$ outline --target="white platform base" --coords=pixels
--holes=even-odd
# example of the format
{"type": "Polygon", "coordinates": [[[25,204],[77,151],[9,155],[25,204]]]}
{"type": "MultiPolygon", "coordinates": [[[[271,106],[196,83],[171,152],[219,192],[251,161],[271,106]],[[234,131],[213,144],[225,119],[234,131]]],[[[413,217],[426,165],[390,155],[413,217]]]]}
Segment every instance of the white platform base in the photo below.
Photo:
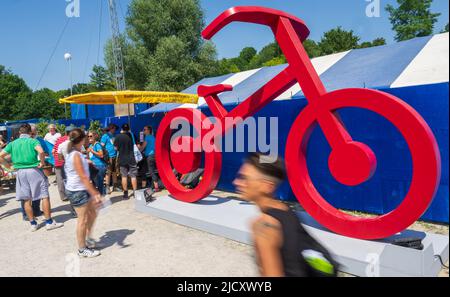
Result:
{"type": "MultiPolygon", "coordinates": [[[[385,277],[398,276],[437,276],[441,269],[440,261],[436,255],[440,256],[445,263],[449,256],[449,237],[447,236],[407,230],[393,237],[380,241],[371,241],[354,239],[338,235],[324,228],[305,212],[297,212],[309,233],[330,250],[338,262],[342,264],[341,271],[358,276],[381,276],[385,277]],[[424,250],[418,250],[397,246],[390,243],[393,239],[399,237],[417,237],[422,238],[424,250]]],[[[160,197],[150,203],[146,203],[142,191],[137,191],[136,196],[136,210],[179,224],[247,244],[252,244],[249,227],[251,221],[259,214],[258,210],[254,205],[238,200],[211,196],[195,204],[191,204],[178,201],[169,196],[160,197]]]]}

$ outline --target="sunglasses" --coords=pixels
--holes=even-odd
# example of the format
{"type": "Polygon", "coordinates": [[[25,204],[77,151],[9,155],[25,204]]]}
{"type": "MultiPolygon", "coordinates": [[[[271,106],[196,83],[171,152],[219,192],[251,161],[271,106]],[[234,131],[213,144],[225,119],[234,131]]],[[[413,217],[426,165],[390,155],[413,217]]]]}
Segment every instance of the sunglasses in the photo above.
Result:
{"type": "Polygon", "coordinates": [[[89,135],[88,138],[93,138],[94,136],[93,135],[89,135]]]}

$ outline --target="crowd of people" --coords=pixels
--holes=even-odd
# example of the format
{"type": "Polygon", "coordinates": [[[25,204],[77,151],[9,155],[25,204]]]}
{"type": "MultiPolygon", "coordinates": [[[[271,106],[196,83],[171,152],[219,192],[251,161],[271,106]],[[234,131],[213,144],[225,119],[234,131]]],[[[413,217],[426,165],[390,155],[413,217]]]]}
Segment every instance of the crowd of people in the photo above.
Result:
{"type": "Polygon", "coordinates": [[[149,184],[153,192],[160,191],[161,183],[158,176],[155,161],[155,142],[152,126],[146,126],[138,143],[128,124],[122,125],[120,133],[116,133],[120,127],[111,123],[100,136],[97,131],[86,131],[72,126],[66,127],[64,136],[57,132],[56,126],[52,124],[48,126],[48,132],[44,138],[39,137],[35,126],[24,124],[20,126],[18,138],[8,143],[1,137],[0,163],[9,169],[14,169],[16,173],[16,197],[20,202],[24,220],[29,221],[32,233],[40,228],[36,219],[44,214],[46,230],[52,230],[63,227],[63,223],[56,222],[51,215],[51,208],[48,177],[42,169],[49,167],[45,157],[51,155],[54,160],[54,170],[59,196],[62,201],[69,201],[72,213],[78,220],[76,233],[78,245],[78,254],[83,257],[94,257],[100,255],[100,251],[95,249],[95,241],[92,237],[94,223],[97,215],[97,211],[102,204],[102,197],[117,191],[122,191],[122,196],[125,201],[134,195],[138,187],[138,177],[142,180],[141,185],[145,188],[149,184]],[[128,178],[131,178],[132,194],[128,193],[128,178]],[[51,151],[46,151],[48,142],[53,147],[51,151]],[[121,176],[121,184],[117,183],[121,176]]]}
{"type": "MultiPolygon", "coordinates": [[[[103,203],[103,196],[121,188],[123,199],[130,199],[138,188],[138,176],[142,179],[141,184],[144,188],[148,186],[158,192],[162,186],[156,169],[155,152],[155,139],[152,126],[145,126],[137,142],[127,123],[122,126],[119,134],[117,125],[112,124],[107,127],[101,137],[96,131],[87,131],[74,127],[67,127],[63,136],[57,132],[55,125],[50,125],[44,139],[38,137],[36,128],[24,123],[20,128],[18,139],[6,144],[1,138],[0,164],[5,162],[8,157],[17,173],[16,199],[20,201],[24,216],[29,221],[32,232],[39,228],[36,218],[42,215],[45,217],[45,227],[48,231],[63,227],[63,223],[56,222],[52,217],[48,179],[41,169],[46,166],[43,141],[50,142],[53,146],[54,168],[60,200],[70,202],[73,215],[77,217],[76,237],[78,245],[78,253],[80,257],[92,258],[101,255],[93,238],[93,230],[98,211],[103,203]],[[128,178],[131,178],[132,194],[128,190],[128,178]],[[118,184],[120,174],[122,185],[118,184]]],[[[285,178],[284,162],[280,157],[274,162],[265,161],[266,155],[254,152],[245,160],[233,184],[244,200],[254,203],[260,209],[260,214],[254,221],[251,227],[257,262],[262,276],[336,276],[338,265],[327,250],[306,232],[295,213],[287,205],[275,199],[275,191],[285,178]]],[[[199,168],[192,176],[183,175],[179,177],[179,182],[188,188],[197,186],[204,169],[199,168]]]]}

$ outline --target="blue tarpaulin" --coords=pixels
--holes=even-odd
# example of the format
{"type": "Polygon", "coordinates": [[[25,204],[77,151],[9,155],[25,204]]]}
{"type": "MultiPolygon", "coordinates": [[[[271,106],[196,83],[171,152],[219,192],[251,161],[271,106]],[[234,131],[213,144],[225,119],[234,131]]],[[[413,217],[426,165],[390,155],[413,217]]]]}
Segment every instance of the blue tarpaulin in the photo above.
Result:
{"type": "MultiPolygon", "coordinates": [[[[430,37],[423,37],[388,45],[351,51],[313,59],[313,63],[328,91],[352,87],[377,89],[395,95],[409,104],[421,114],[433,131],[439,144],[442,162],[442,175],[438,191],[428,211],[423,215],[422,219],[432,221],[449,223],[448,133],[449,125],[448,117],[449,109],[449,43],[448,32],[430,37]]],[[[410,154],[405,142],[395,127],[383,118],[368,111],[348,109],[339,112],[349,131],[354,138],[369,145],[377,155],[378,167],[375,176],[368,182],[356,187],[347,187],[340,184],[333,179],[329,171],[327,161],[331,150],[320,129],[316,129],[311,138],[308,150],[308,164],[312,180],[321,194],[333,205],[339,208],[381,214],[391,211],[401,202],[408,190],[412,171],[410,154]]],[[[219,96],[229,111],[244,100],[284,69],[287,65],[280,65],[214,78],[207,78],[188,88],[183,92],[194,93],[199,85],[229,84],[235,87],[233,91],[219,96]]],[[[286,139],[293,121],[307,104],[300,87],[296,85],[281,95],[273,102],[257,113],[257,117],[278,117],[278,136],[267,135],[267,141],[277,141],[280,155],[284,155],[286,139]]],[[[223,153],[223,169],[218,187],[223,190],[234,191],[232,182],[247,152],[223,153]]],[[[288,183],[284,183],[277,194],[283,200],[295,200],[288,183]]],[[[159,114],[181,106],[170,106],[159,104],[145,114],[159,114]]],[[[211,115],[204,101],[199,100],[199,107],[206,115],[211,115]]]]}

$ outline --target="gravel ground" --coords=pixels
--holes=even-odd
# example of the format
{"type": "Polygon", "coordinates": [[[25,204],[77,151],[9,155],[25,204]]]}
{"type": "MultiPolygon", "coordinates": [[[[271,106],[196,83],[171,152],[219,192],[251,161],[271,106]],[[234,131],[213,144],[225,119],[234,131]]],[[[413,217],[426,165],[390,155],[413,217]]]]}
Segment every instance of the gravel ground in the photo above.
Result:
{"type": "MultiPolygon", "coordinates": [[[[57,221],[66,223],[63,228],[49,232],[43,228],[34,233],[29,232],[29,224],[23,221],[14,193],[6,189],[0,192],[0,249],[0,276],[169,276],[173,277],[182,276],[192,277],[199,276],[227,276],[246,277],[259,276],[255,264],[252,247],[210,234],[175,224],[135,211],[133,199],[122,201],[118,192],[114,193],[109,197],[113,204],[99,216],[95,230],[96,237],[100,242],[102,255],[93,259],[79,259],[76,253],[76,243],[75,234],[76,220],[72,218],[67,204],[59,201],[56,186],[52,184],[50,188],[53,216],[57,221]]],[[[412,229],[448,235],[450,229],[446,226],[418,222],[412,226],[412,229]]],[[[214,195],[228,197],[231,194],[215,191],[214,195]]],[[[449,277],[448,269],[443,269],[439,276],[449,277]]],[[[55,179],[51,176],[50,181],[55,179]]]]}
{"type": "Polygon", "coordinates": [[[78,259],[75,235],[76,220],[71,217],[68,205],[59,201],[56,186],[52,185],[50,189],[54,220],[65,223],[65,227],[48,232],[43,228],[34,233],[29,232],[29,223],[23,222],[18,203],[14,198],[14,193],[0,192],[0,249],[0,276],[174,276],[185,276],[189,277],[202,276],[224,276],[250,277],[258,275],[254,261],[252,247],[206,233],[175,224],[134,211],[134,200],[123,201],[118,197],[121,193],[113,193],[111,200],[114,204],[98,217],[95,235],[102,245],[102,255],[93,259],[78,259]]]}

